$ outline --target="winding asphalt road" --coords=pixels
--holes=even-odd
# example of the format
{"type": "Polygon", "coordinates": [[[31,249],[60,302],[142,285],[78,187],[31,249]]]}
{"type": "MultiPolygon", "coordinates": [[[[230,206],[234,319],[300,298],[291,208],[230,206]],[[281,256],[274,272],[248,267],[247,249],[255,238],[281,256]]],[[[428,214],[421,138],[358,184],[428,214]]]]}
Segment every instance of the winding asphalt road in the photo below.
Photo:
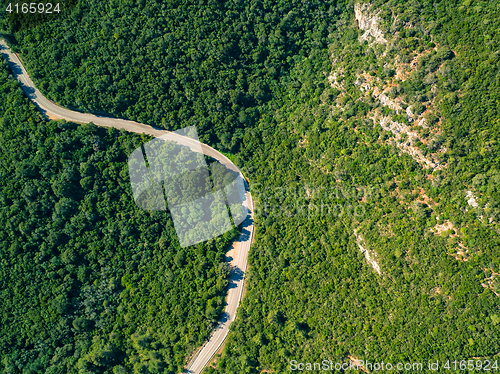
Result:
{"type": "MultiPolygon", "coordinates": [[[[242,226],[242,232],[239,238],[233,243],[233,247],[228,254],[227,260],[233,269],[230,280],[226,306],[224,314],[210,338],[197,353],[188,365],[186,372],[197,374],[202,372],[224,341],[228,333],[231,322],[235,319],[238,306],[242,296],[244,281],[244,276],[247,266],[248,253],[251,245],[253,234],[253,200],[245,180],[246,194],[244,204],[248,209],[249,213],[242,226]]],[[[10,65],[23,90],[31,100],[46,117],[53,119],[60,119],[80,123],[93,123],[98,126],[111,127],[137,133],[142,133],[168,140],[172,140],[196,150],[199,143],[190,138],[186,137],[134,121],[112,118],[74,111],[61,107],[44,97],[35,86],[17,55],[13,54],[4,40],[0,38],[0,52],[10,65]]],[[[203,153],[215,159],[238,173],[244,179],[238,168],[225,156],[211,147],[202,143],[201,148],[203,153]]]]}

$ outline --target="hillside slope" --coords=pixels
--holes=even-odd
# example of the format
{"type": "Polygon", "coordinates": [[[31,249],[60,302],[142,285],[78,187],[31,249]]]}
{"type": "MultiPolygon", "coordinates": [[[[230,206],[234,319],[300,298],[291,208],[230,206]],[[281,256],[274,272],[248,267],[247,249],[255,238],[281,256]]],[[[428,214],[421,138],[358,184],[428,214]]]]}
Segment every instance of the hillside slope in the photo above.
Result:
{"type": "MultiPolygon", "coordinates": [[[[494,1],[375,1],[371,4],[356,2],[203,2],[204,6],[142,1],[138,7],[116,2],[106,3],[81,0],[71,16],[16,34],[20,54],[43,92],[57,102],[85,110],[102,110],[171,129],[196,124],[202,138],[233,153],[235,162],[250,179],[256,210],[255,248],[251,252],[247,291],[221,357],[207,372],[236,373],[287,372],[293,359],[303,362],[365,360],[390,362],[481,359],[500,360],[499,237],[500,136],[499,7],[494,1]]],[[[144,371],[157,370],[144,359],[144,371]]],[[[183,341],[181,335],[172,335],[173,342],[183,341]]]]}

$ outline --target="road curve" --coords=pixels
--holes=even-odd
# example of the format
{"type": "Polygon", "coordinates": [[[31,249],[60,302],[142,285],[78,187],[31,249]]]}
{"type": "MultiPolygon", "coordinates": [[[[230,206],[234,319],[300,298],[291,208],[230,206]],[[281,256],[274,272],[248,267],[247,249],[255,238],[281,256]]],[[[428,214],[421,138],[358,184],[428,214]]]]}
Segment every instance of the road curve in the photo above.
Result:
{"type": "MultiPolygon", "coordinates": [[[[235,241],[227,259],[233,270],[230,280],[226,306],[224,314],[210,338],[203,346],[187,366],[186,373],[198,374],[202,372],[224,341],[228,333],[231,322],[235,319],[238,306],[242,296],[245,272],[247,267],[248,253],[251,245],[253,234],[253,200],[245,180],[246,195],[245,204],[250,212],[243,223],[240,237],[235,241]]],[[[42,94],[35,86],[17,55],[12,52],[4,40],[0,38],[0,52],[9,64],[15,76],[20,83],[23,90],[31,100],[44,115],[50,118],[57,118],[79,123],[93,123],[98,126],[111,127],[137,133],[142,133],[170,140],[174,140],[180,144],[193,148],[193,139],[185,137],[160,129],[133,121],[102,116],[74,111],[61,107],[46,98],[42,94]]],[[[241,174],[237,167],[225,156],[211,147],[202,143],[201,146],[203,153],[215,159],[221,163],[241,174]]]]}

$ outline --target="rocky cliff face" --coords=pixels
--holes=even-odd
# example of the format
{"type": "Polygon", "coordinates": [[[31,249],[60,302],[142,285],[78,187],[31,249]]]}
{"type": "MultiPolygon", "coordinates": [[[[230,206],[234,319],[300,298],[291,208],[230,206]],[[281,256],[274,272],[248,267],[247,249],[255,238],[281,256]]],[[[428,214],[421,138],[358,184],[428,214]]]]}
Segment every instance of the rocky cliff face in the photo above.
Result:
{"type": "Polygon", "coordinates": [[[362,43],[366,40],[370,44],[387,44],[387,41],[384,36],[383,32],[379,29],[378,24],[380,17],[377,16],[377,14],[370,14],[371,4],[358,3],[354,5],[355,18],[358,23],[359,28],[365,32],[359,39],[360,43],[362,43]],[[370,40],[372,36],[374,40],[370,40]]]}

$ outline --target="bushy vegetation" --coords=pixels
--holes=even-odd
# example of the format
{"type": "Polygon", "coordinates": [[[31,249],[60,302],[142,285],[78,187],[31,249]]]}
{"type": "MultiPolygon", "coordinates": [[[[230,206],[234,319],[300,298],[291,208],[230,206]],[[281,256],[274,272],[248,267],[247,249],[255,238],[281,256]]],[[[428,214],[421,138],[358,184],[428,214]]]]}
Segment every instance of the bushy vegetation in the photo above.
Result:
{"type": "MultiPolygon", "coordinates": [[[[375,1],[370,10],[381,18],[380,27],[389,42],[385,45],[359,42],[360,31],[353,15],[353,2],[339,2],[333,5],[322,2],[210,2],[183,4],[146,1],[132,4],[81,1],[69,17],[17,34],[18,48],[36,82],[46,95],[64,105],[92,111],[103,111],[171,129],[196,124],[202,140],[231,153],[251,183],[256,206],[256,240],[252,248],[246,293],[221,358],[208,372],[236,373],[269,371],[285,372],[291,359],[348,361],[350,356],[365,360],[393,362],[480,358],[499,359],[500,345],[498,202],[500,179],[498,134],[499,103],[499,7],[492,1],[375,1]],[[382,105],[379,99],[360,90],[358,80],[363,73],[393,87],[387,97],[399,98],[417,114],[424,115],[429,127],[415,126],[407,115],[382,105]],[[409,140],[384,129],[372,117],[374,113],[408,125],[420,135],[416,145],[425,157],[434,157],[443,168],[427,168],[396,146],[409,140]],[[340,206],[346,211],[357,206],[362,214],[304,214],[301,209],[275,210],[264,207],[298,206],[306,210],[322,204],[340,206]],[[417,62],[405,81],[397,81],[397,63],[417,62]],[[366,246],[381,268],[380,276],[367,262],[358,245],[366,246]],[[342,72],[343,86],[334,86],[328,77],[332,71],[342,72]],[[478,207],[467,204],[466,190],[476,196],[478,207]],[[376,191],[368,196],[352,192],[369,189],[376,191]]],[[[184,334],[167,335],[178,357],[186,351],[174,348],[185,341],[184,334]]],[[[120,345],[132,341],[133,330],[116,338],[120,345]]],[[[146,301],[161,303],[166,299],[160,294],[150,294],[146,301]]],[[[207,309],[189,310],[193,319],[205,316],[207,309]]],[[[150,347],[166,338],[150,334],[150,347]]],[[[172,301],[173,313],[181,312],[182,302],[172,301]]],[[[149,360],[143,371],[160,371],[149,360]]],[[[185,274],[186,289],[191,286],[192,271],[185,274]]],[[[123,350],[124,360],[133,360],[133,351],[123,350]]],[[[154,329],[155,322],[148,320],[141,327],[154,329]]],[[[151,250],[164,253],[158,242],[151,250]]],[[[190,335],[199,341],[207,335],[190,335]]],[[[138,233],[145,228],[131,224],[138,233]]],[[[57,210],[68,209],[63,201],[57,210]]],[[[137,304],[145,297],[137,294],[137,304]]],[[[85,128],[70,130],[77,134],[85,128]]]]}
{"type": "Polygon", "coordinates": [[[249,290],[217,368],[207,372],[241,373],[262,371],[287,372],[293,359],[304,362],[321,362],[322,358],[345,363],[353,357],[374,362],[393,362],[480,358],[499,359],[499,283],[500,248],[498,217],[499,170],[498,125],[499,82],[498,55],[498,6],[487,2],[469,2],[457,6],[445,0],[439,3],[380,1],[370,8],[383,19],[379,24],[390,40],[387,46],[358,42],[359,30],[351,8],[342,14],[330,45],[331,56],[312,54],[301,59],[291,72],[291,80],[301,83],[286,85],[287,103],[261,121],[252,134],[261,134],[261,141],[244,141],[242,153],[246,154],[254,171],[251,179],[257,183],[255,198],[262,204],[275,205],[297,204],[319,206],[323,204],[364,205],[364,216],[284,215],[265,214],[257,218],[256,245],[252,251],[249,290]],[[363,71],[390,83],[394,74],[387,65],[397,59],[407,62],[437,45],[437,51],[419,58],[416,69],[395,93],[411,104],[435,102],[433,109],[441,122],[428,117],[433,141],[424,146],[429,152],[443,145],[447,150],[441,157],[443,169],[427,169],[387,142],[393,135],[371,119],[371,113],[379,107],[386,116],[397,114],[360,90],[355,82],[363,71]],[[331,87],[322,70],[325,59],[331,59],[333,67],[344,74],[343,89],[331,87]],[[354,229],[365,239],[361,244],[373,252],[382,272],[381,277],[367,263],[358,246],[354,229]],[[454,227],[437,235],[431,229],[448,220],[454,227]],[[466,189],[477,195],[478,207],[474,208],[467,203],[466,189]],[[324,191],[365,191],[370,186],[375,194],[356,193],[338,194],[324,191]],[[461,244],[468,249],[463,255],[454,255],[461,244]],[[420,188],[429,196],[425,201],[420,188]]]}
{"type": "Polygon", "coordinates": [[[280,91],[279,82],[287,73],[296,56],[308,55],[313,48],[322,49],[327,47],[327,37],[335,11],[335,6],[320,2],[299,1],[274,3],[260,3],[205,1],[182,2],[149,0],[137,2],[132,1],[80,1],[70,15],[18,35],[19,49],[34,80],[47,96],[63,105],[86,111],[101,111],[170,129],[176,129],[190,123],[222,150],[236,150],[244,133],[243,129],[256,123],[265,104],[280,91]]]}
{"type": "Polygon", "coordinates": [[[44,120],[22,92],[2,61],[0,68],[0,94],[1,98],[0,143],[2,147],[0,189],[0,279],[2,323],[0,327],[1,372],[8,373],[125,372],[130,369],[140,372],[145,363],[158,371],[174,373],[179,371],[190,351],[203,343],[223,308],[228,272],[223,263],[226,246],[236,233],[232,232],[206,243],[180,250],[170,215],[166,211],[147,212],[136,207],[129,182],[127,156],[146,139],[137,135],[94,126],[44,120]]]}

